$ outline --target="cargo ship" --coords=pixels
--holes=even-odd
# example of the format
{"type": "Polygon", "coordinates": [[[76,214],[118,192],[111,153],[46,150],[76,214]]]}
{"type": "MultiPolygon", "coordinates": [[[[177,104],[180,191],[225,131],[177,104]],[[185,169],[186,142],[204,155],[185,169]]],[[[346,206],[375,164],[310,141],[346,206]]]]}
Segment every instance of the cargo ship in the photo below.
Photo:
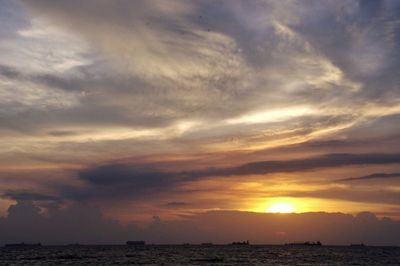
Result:
{"type": "Polygon", "coordinates": [[[238,246],[249,246],[250,244],[248,240],[247,241],[239,242],[232,242],[231,245],[238,246]]]}

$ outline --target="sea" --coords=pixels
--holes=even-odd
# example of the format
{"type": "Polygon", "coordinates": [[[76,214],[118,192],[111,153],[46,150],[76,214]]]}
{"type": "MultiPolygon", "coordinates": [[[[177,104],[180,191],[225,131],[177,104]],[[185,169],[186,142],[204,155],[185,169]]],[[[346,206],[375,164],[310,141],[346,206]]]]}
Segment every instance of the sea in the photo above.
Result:
{"type": "Polygon", "coordinates": [[[97,246],[76,245],[72,246],[51,246],[29,247],[0,247],[0,265],[123,265],[380,265],[400,265],[400,247],[361,247],[339,246],[275,246],[257,245],[243,246],[221,245],[204,246],[198,245],[156,245],[134,246],[97,246]]]}

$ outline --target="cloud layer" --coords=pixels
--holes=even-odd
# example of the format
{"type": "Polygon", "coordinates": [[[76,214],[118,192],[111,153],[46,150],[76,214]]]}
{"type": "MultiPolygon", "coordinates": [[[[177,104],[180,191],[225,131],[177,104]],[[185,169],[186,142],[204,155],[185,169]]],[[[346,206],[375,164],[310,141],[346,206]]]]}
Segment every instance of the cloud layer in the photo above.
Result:
{"type": "Polygon", "coordinates": [[[7,218],[0,218],[1,243],[27,241],[34,243],[40,242],[44,244],[66,244],[71,243],[92,244],[121,244],[130,239],[143,239],[150,243],[173,243],[178,244],[187,243],[198,244],[204,242],[210,242],[221,244],[225,244],[242,239],[248,239],[255,244],[282,244],[287,242],[300,241],[319,240],[326,244],[341,244],[358,243],[362,242],[369,245],[399,245],[399,240],[397,236],[400,232],[400,223],[387,218],[379,219],[371,213],[360,213],[356,216],[334,213],[272,214],[263,214],[247,212],[229,211],[214,211],[188,216],[177,221],[164,221],[157,217],[153,217],[153,221],[145,227],[132,224],[123,226],[119,223],[102,217],[99,211],[93,207],[76,205],[60,210],[55,210],[44,217],[31,202],[21,201],[9,208],[7,218]],[[248,227],[254,229],[249,231],[248,227]]]}

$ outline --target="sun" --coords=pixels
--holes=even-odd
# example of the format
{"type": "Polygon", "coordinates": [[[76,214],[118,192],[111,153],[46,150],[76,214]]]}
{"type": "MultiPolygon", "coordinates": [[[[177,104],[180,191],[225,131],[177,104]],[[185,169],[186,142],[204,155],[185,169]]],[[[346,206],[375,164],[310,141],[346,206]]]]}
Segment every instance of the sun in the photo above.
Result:
{"type": "Polygon", "coordinates": [[[267,212],[276,213],[291,213],[295,211],[295,209],[293,205],[289,203],[285,202],[274,202],[276,203],[272,203],[267,209],[267,212]]]}

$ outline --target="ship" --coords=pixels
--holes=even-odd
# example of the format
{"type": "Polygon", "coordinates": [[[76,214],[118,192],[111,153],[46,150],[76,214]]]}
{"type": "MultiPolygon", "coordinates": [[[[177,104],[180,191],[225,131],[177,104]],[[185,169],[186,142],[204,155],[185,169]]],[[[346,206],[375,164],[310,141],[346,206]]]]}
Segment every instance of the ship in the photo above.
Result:
{"type": "Polygon", "coordinates": [[[249,246],[250,244],[248,240],[247,241],[237,242],[232,242],[231,245],[240,246],[249,246]]]}
{"type": "Polygon", "coordinates": [[[309,241],[305,241],[307,242],[299,242],[289,243],[285,243],[285,246],[322,246],[322,243],[319,241],[315,242],[309,241]]]}
{"type": "Polygon", "coordinates": [[[205,242],[207,243],[201,243],[201,246],[213,246],[213,243],[209,242],[205,242]]]}
{"type": "Polygon", "coordinates": [[[142,246],[146,244],[145,241],[128,241],[127,240],[126,245],[133,246],[142,246]]]}

